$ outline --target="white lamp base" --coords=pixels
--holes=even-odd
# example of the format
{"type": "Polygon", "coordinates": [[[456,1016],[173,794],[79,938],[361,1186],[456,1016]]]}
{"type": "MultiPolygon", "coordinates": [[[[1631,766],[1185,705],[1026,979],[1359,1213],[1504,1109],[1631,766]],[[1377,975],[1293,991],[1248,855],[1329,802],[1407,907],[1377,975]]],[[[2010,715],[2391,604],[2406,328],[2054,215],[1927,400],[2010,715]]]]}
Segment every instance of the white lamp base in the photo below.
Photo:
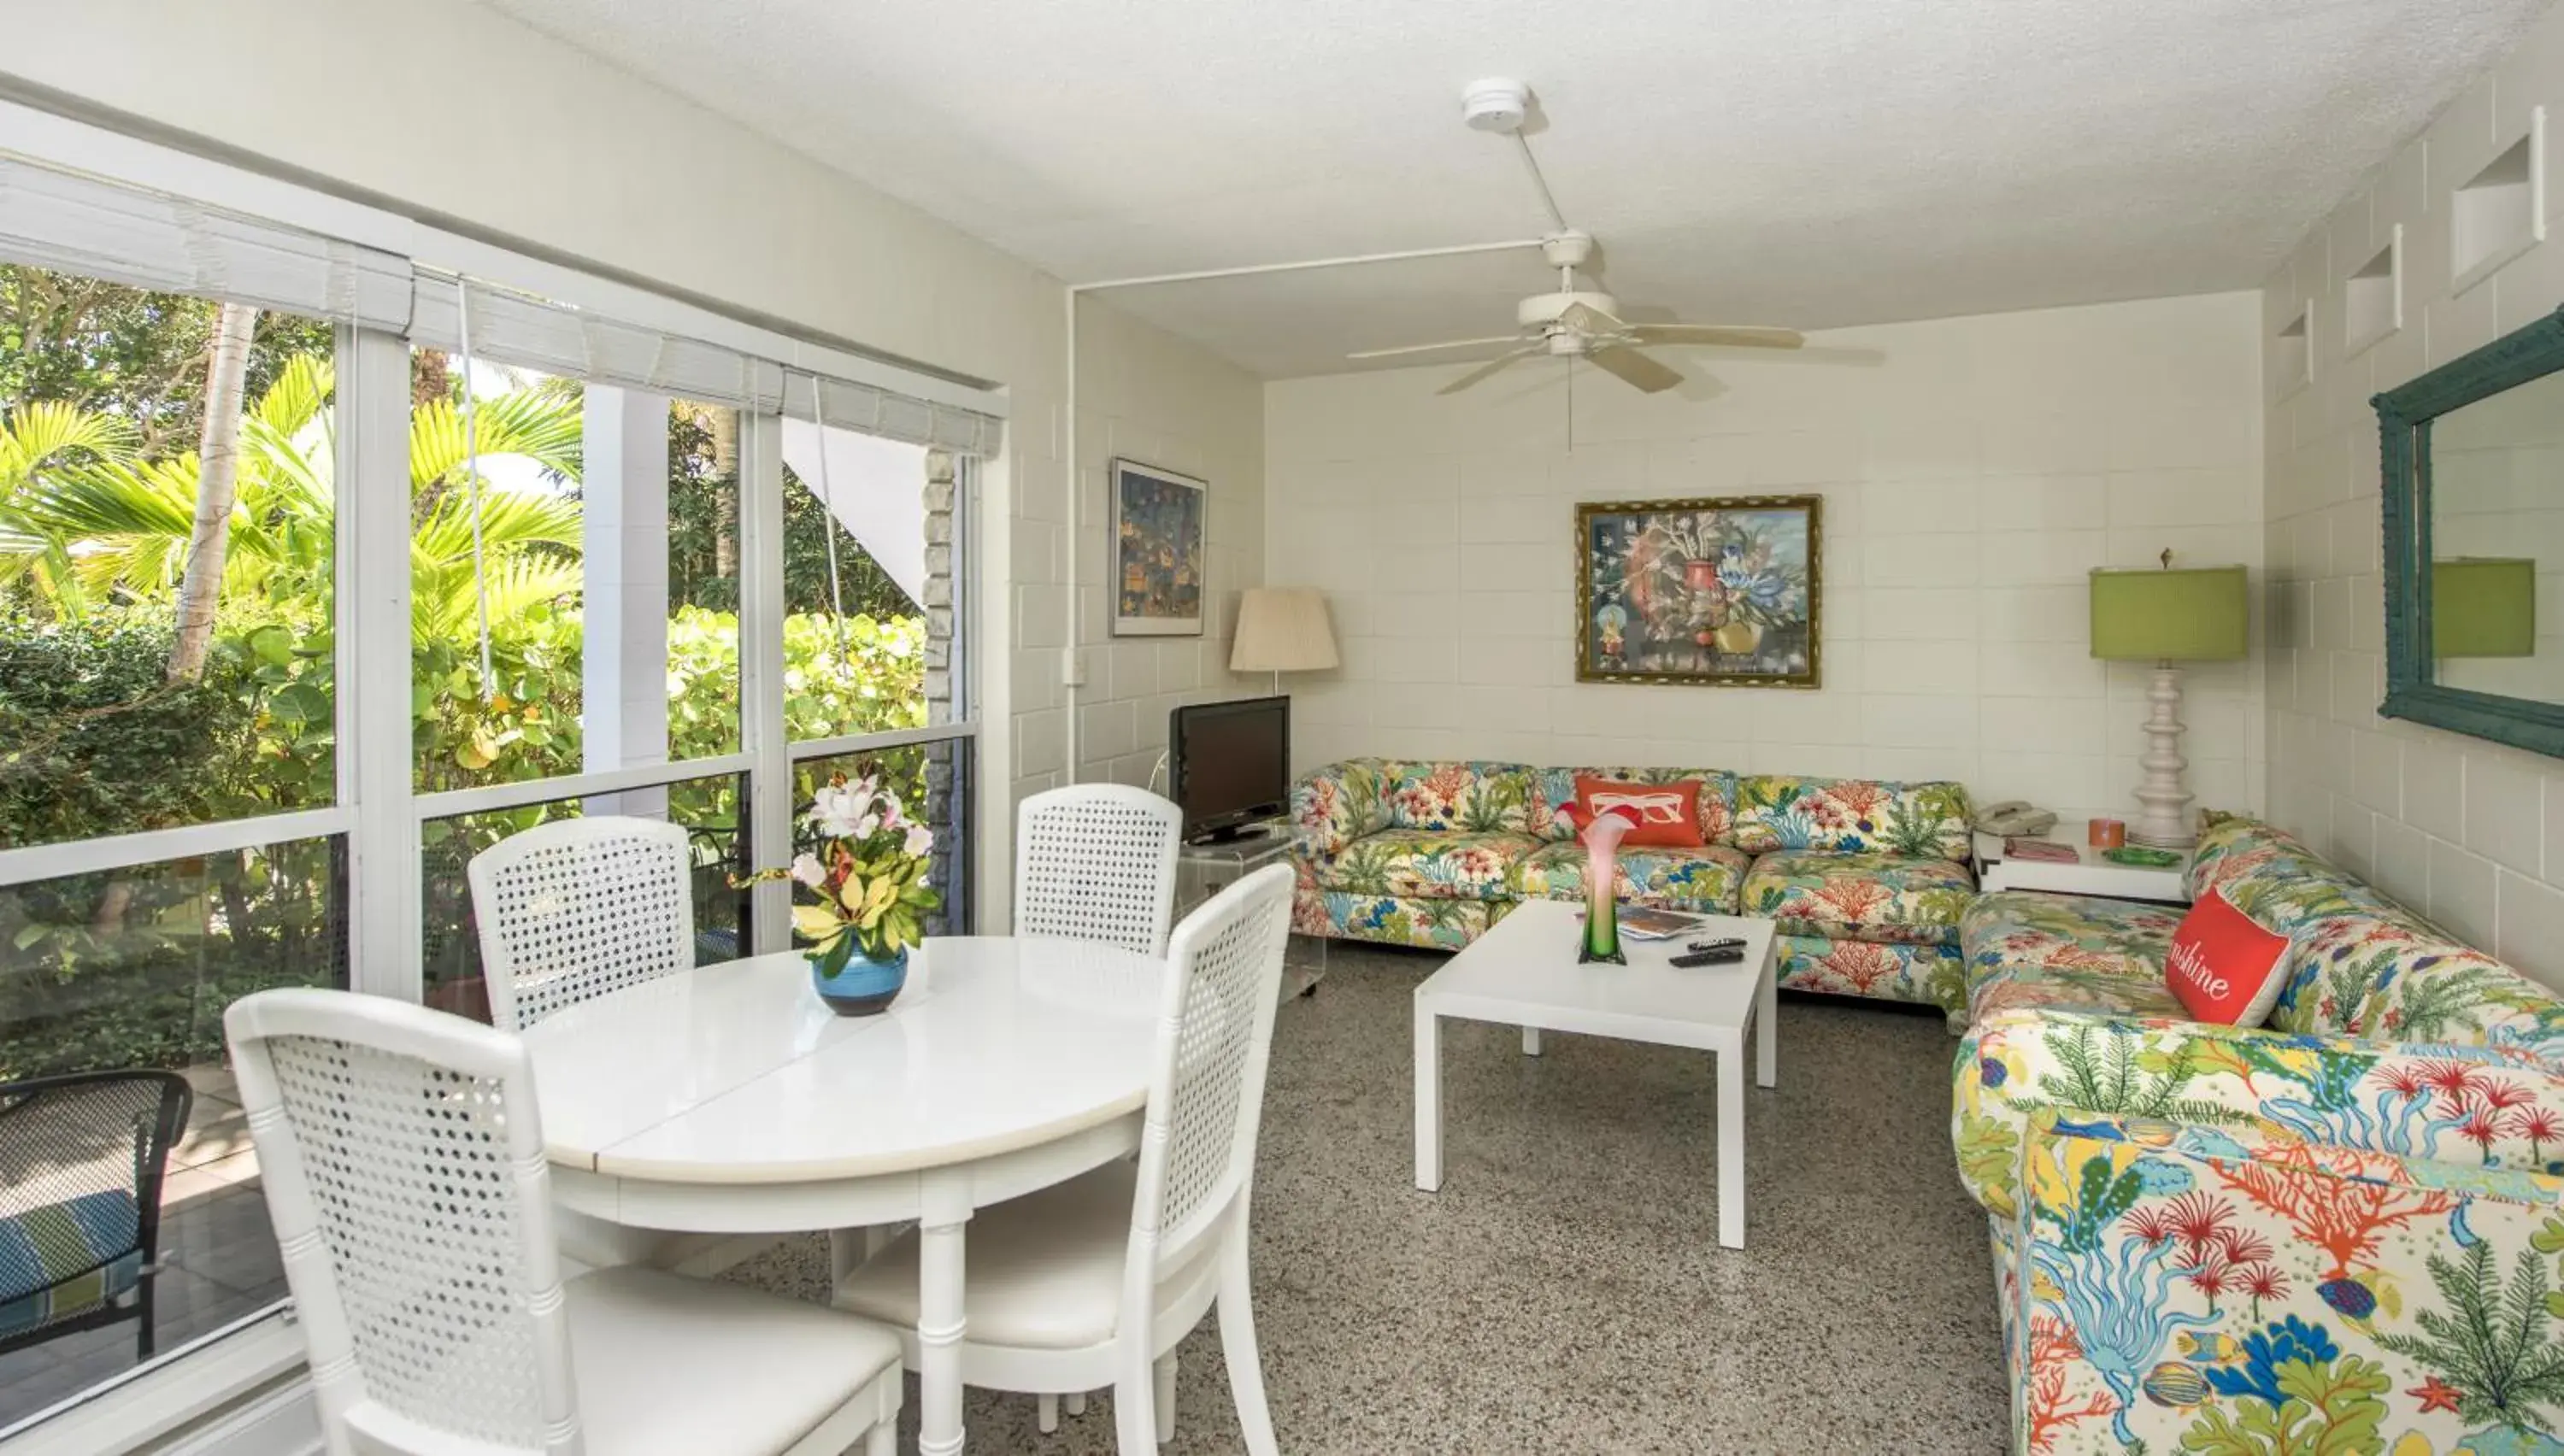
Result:
{"type": "Polygon", "coordinates": [[[2148,695],[2152,711],[2142,727],[2150,744],[2139,760],[2146,774],[2134,794],[2143,807],[2137,821],[2129,827],[2130,840],[2153,848],[2188,849],[2196,842],[2188,807],[2193,797],[2183,785],[2187,761],[2178,749],[2184,727],[2179,718],[2181,691],[2179,670],[2168,662],[2158,663],[2148,695]]]}

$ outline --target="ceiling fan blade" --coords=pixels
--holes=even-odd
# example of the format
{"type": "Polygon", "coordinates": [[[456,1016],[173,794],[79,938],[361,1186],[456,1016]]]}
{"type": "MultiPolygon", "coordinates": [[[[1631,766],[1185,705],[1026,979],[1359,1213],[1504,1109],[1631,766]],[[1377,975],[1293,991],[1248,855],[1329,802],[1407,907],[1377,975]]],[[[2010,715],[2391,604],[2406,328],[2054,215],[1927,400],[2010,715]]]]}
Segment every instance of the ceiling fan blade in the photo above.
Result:
{"type": "Polygon", "coordinates": [[[1615,345],[1593,350],[1588,356],[1593,363],[1640,390],[1649,393],[1660,392],[1681,383],[1683,376],[1673,369],[1633,348],[1615,345]]]}
{"type": "Polygon", "coordinates": [[[1519,344],[1522,338],[1518,333],[1506,335],[1351,352],[1345,356],[1351,360],[1362,360],[1464,348],[1473,348],[1504,344],[1519,344]]]}
{"type": "Polygon", "coordinates": [[[1637,341],[1644,343],[1676,343],[1795,349],[1804,345],[1804,335],[1795,330],[1769,327],[1673,323],[1635,325],[1631,330],[1637,341]]]}
{"type": "Polygon", "coordinates": [[[1631,327],[1625,321],[1582,303],[1569,306],[1557,318],[1560,324],[1580,332],[1597,335],[1622,332],[1631,327]]]}
{"type": "Polygon", "coordinates": [[[1505,368],[1517,360],[1544,352],[1541,346],[1527,346],[1513,350],[1486,363],[1437,390],[1437,394],[1448,395],[1466,389],[1505,368]]]}

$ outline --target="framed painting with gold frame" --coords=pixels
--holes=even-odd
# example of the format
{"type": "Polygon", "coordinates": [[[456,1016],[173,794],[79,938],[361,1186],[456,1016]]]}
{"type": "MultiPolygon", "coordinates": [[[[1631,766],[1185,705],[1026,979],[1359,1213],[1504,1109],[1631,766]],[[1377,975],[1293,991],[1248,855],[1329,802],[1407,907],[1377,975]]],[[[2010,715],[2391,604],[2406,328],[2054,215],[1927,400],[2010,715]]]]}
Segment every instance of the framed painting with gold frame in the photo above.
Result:
{"type": "Polygon", "coordinates": [[[1811,495],[1579,504],[1576,511],[1577,680],[1589,682],[1815,689],[1820,685],[1821,497],[1811,495]]]}

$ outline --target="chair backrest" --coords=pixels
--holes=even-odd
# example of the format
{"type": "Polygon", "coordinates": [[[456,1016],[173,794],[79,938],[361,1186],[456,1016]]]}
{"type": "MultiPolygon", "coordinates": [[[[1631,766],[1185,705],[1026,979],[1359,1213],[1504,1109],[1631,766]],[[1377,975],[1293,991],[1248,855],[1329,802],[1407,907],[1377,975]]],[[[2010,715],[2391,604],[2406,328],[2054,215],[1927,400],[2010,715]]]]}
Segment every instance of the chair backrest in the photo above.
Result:
{"type": "Polygon", "coordinates": [[[167,1155],[185,1127],[193,1093],[179,1073],[148,1069],[61,1075],[0,1085],[0,1219],[18,1219],[42,1210],[60,1210],[62,1229],[21,1248],[0,1243],[0,1307],[130,1258],[148,1263],[154,1249],[167,1155]]]}
{"type": "Polygon", "coordinates": [[[1216,1234],[1250,1185],[1271,1036],[1279,999],[1294,880],[1288,866],[1270,866],[1242,879],[1187,917],[1173,934],[1161,1023],[1141,1142],[1130,1263],[1133,1278],[1153,1278],[1187,1261],[1202,1238],[1216,1234]]]}
{"type": "Polygon", "coordinates": [[[1182,817],[1179,806],[1147,790],[1116,784],[1080,784],[1035,794],[1024,801],[1018,815],[1013,934],[1096,940],[1151,955],[1165,954],[1175,890],[1175,871],[1182,817]]]}
{"type": "Polygon", "coordinates": [[[642,981],[695,965],[691,858],[687,831],[679,825],[634,817],[598,816],[546,823],[504,840],[472,859],[468,872],[494,1026],[519,1032],[567,1007],[642,981]]]}
{"type": "Polygon", "coordinates": [[[518,1037],[454,1016],[376,996],[302,988],[264,991],[232,1003],[224,1021],[275,1231],[307,1344],[327,1453],[384,1452],[432,1456],[467,1450],[482,1456],[582,1456],[543,1146],[528,1058],[518,1037]]]}

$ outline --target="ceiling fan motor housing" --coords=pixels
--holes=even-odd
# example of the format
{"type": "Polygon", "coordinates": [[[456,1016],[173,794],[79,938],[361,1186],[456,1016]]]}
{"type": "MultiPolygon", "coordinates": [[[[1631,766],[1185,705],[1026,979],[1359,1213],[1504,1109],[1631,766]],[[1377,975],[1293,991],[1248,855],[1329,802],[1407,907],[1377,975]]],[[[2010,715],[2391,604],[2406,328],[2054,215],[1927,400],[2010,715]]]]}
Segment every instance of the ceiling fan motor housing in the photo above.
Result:
{"type": "Polygon", "coordinates": [[[1608,294],[1591,291],[1573,291],[1532,296],[1521,301],[1517,312],[1518,325],[1527,330],[1538,329],[1557,323],[1570,309],[1581,305],[1606,316],[1618,317],[1616,300],[1608,294]]]}

